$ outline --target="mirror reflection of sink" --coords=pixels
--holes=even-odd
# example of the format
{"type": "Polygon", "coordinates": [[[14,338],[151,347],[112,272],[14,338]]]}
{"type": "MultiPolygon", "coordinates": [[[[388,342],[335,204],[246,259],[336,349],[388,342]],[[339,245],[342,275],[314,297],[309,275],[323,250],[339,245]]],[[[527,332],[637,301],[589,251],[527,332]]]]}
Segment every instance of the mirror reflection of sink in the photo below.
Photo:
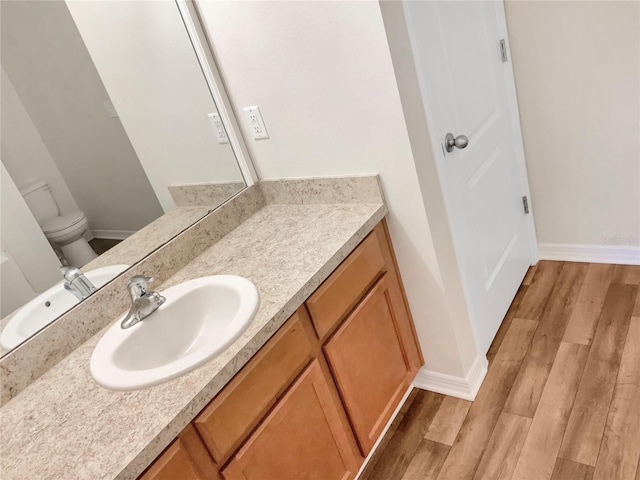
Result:
{"type": "Polygon", "coordinates": [[[227,275],[217,275],[190,280],[158,293],[167,299],[160,308],[132,327],[124,329],[120,326],[123,316],[110,327],[99,341],[91,357],[90,368],[94,378],[101,386],[116,390],[134,390],[159,384],[178,377],[197,368],[225,350],[244,332],[254,318],[259,306],[259,294],[253,283],[242,277],[227,275]]]}
{"type": "MultiPolygon", "coordinates": [[[[9,350],[15,348],[78,303],[80,302],[74,295],[64,289],[64,281],[61,281],[32,300],[14,314],[0,334],[0,344],[3,349],[9,350]]],[[[86,276],[96,288],[99,288],[127,269],[130,265],[112,265],[85,272],[86,276]]]]}

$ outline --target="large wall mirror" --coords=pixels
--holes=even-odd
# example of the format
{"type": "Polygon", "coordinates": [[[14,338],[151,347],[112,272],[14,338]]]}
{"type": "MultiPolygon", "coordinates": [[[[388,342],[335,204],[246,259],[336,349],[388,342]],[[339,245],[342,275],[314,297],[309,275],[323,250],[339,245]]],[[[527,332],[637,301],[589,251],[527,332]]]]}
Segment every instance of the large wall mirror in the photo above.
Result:
{"type": "Polygon", "coordinates": [[[189,34],[183,6],[171,1],[43,1],[1,1],[1,158],[2,162],[1,209],[1,354],[5,354],[82,300],[64,287],[60,266],[79,267],[98,288],[207,214],[246,186],[228,126],[205,78],[206,70],[198,61],[197,44],[189,34]],[[29,320],[16,326],[14,319],[27,311],[29,320]]]}

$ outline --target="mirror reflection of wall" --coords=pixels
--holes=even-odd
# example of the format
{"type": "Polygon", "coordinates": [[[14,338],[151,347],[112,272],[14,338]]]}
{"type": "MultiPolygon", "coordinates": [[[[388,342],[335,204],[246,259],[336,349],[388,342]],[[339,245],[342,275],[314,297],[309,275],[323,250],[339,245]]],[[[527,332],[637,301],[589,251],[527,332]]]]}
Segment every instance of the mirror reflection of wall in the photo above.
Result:
{"type": "Polygon", "coordinates": [[[97,2],[49,0],[1,2],[1,68],[2,250],[2,318],[61,282],[58,266],[66,263],[88,270],[99,266],[134,263],[246,186],[175,2],[166,1],[137,1],[97,2]]]}

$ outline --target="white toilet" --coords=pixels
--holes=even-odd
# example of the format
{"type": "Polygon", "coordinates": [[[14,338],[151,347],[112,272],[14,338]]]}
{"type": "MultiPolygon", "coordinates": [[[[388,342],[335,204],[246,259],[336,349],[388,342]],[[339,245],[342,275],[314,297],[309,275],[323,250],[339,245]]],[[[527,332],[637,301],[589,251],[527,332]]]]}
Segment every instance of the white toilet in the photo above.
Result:
{"type": "Polygon", "coordinates": [[[21,191],[22,195],[49,242],[60,248],[64,256],[70,265],[77,267],[81,267],[98,257],[83,236],[88,229],[88,222],[83,212],[77,211],[61,215],[48,184],[44,181],[40,181],[21,191]]]}

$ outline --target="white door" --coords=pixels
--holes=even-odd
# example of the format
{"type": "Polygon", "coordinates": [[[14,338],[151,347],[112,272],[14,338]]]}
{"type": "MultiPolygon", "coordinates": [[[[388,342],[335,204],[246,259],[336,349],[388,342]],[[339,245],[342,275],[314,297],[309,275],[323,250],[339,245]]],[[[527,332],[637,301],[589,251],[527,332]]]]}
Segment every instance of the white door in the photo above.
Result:
{"type": "Polygon", "coordinates": [[[409,1],[403,3],[431,135],[437,159],[437,165],[477,345],[481,352],[487,351],[530,264],[537,259],[537,250],[531,215],[525,215],[522,197],[528,194],[528,190],[510,59],[503,63],[499,40],[507,40],[503,3],[493,1],[409,1]],[[468,145],[463,149],[454,147],[450,153],[445,150],[446,133],[468,136],[468,145]]]}

